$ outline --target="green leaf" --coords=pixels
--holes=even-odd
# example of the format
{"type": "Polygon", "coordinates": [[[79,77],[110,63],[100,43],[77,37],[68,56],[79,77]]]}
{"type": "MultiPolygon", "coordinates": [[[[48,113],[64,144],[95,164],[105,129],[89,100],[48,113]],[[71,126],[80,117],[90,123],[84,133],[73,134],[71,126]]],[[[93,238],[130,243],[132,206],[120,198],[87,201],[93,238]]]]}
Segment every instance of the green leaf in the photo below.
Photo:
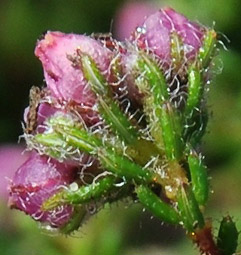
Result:
{"type": "Polygon", "coordinates": [[[138,132],[133,126],[126,115],[122,112],[119,106],[116,101],[114,101],[112,93],[110,87],[111,85],[107,83],[107,82],[103,76],[93,60],[89,56],[85,54],[81,54],[80,60],[82,64],[83,71],[86,78],[90,83],[92,89],[96,95],[98,103],[98,108],[101,115],[107,123],[111,125],[111,127],[115,133],[119,135],[121,139],[122,139],[128,143],[132,143],[136,141],[138,136],[138,132]]]}
{"type": "Polygon", "coordinates": [[[170,35],[171,39],[171,51],[172,65],[175,72],[179,72],[182,67],[184,60],[185,62],[184,55],[184,48],[182,38],[178,35],[176,31],[172,31],[170,35]]]}
{"type": "Polygon", "coordinates": [[[111,149],[100,149],[98,153],[98,157],[103,167],[107,169],[122,178],[130,180],[133,180],[138,183],[148,183],[152,181],[156,178],[154,173],[151,173],[150,170],[142,168],[142,167],[136,164],[124,156],[121,156],[117,154],[111,149]]]}
{"type": "Polygon", "coordinates": [[[162,134],[165,147],[166,155],[169,160],[180,160],[183,150],[183,145],[181,137],[181,134],[180,119],[174,108],[173,108],[169,102],[167,102],[162,106],[161,111],[160,121],[162,129],[162,134]]]}
{"type": "Polygon", "coordinates": [[[139,201],[157,217],[161,220],[167,223],[176,224],[178,224],[180,220],[179,216],[176,210],[170,205],[164,202],[155,194],[149,188],[144,185],[141,185],[136,187],[136,191],[139,201]]]}
{"type": "Polygon", "coordinates": [[[101,196],[105,196],[111,189],[115,188],[114,183],[115,185],[116,178],[113,176],[107,176],[100,180],[88,185],[84,185],[80,187],[79,188],[77,183],[75,183],[71,184],[69,188],[66,188],[55,194],[48,199],[43,203],[42,208],[43,211],[47,211],[53,209],[58,206],[64,204],[84,204],[96,199],[100,198],[101,196]]]}
{"type": "Polygon", "coordinates": [[[161,116],[161,112],[160,108],[164,101],[168,100],[169,96],[168,91],[168,86],[166,82],[165,78],[160,68],[156,62],[148,57],[144,52],[139,52],[139,58],[137,62],[136,69],[137,76],[135,80],[135,83],[140,91],[143,95],[143,103],[144,111],[147,117],[148,122],[150,127],[150,132],[153,137],[155,141],[156,146],[163,152],[163,148],[162,127],[160,121],[161,116]]]}
{"type": "Polygon", "coordinates": [[[183,129],[183,136],[182,134],[183,140],[187,143],[193,144],[192,145],[192,147],[194,147],[198,144],[205,133],[209,117],[208,114],[207,110],[204,106],[203,109],[197,109],[199,110],[194,109],[194,110],[189,118],[188,117],[184,120],[186,121],[185,125],[183,129]]]}
{"type": "Polygon", "coordinates": [[[217,35],[215,31],[211,29],[212,30],[207,30],[204,36],[201,48],[200,48],[198,56],[198,60],[201,62],[202,68],[206,69],[208,66],[214,53],[215,47],[216,47],[217,35]]]}
{"type": "Polygon", "coordinates": [[[191,115],[194,110],[198,108],[199,108],[199,106],[202,94],[203,88],[202,79],[200,70],[197,66],[193,65],[189,68],[188,73],[188,95],[185,107],[185,116],[186,114],[187,118],[191,118],[191,115]]]}
{"type": "Polygon", "coordinates": [[[182,148],[181,133],[180,120],[176,111],[172,106],[169,100],[168,86],[164,76],[159,66],[144,53],[140,53],[140,59],[138,62],[138,66],[140,73],[145,73],[141,81],[139,77],[135,80],[138,87],[144,94],[144,110],[148,118],[151,132],[154,138],[158,148],[163,148],[163,143],[164,145],[166,154],[168,159],[175,159],[179,160],[182,154],[182,148]]]}
{"type": "Polygon", "coordinates": [[[87,213],[85,208],[81,206],[76,206],[74,209],[73,214],[72,214],[70,219],[65,225],[60,228],[60,233],[68,235],[74,231],[78,229],[83,222],[87,213]]]}
{"type": "Polygon", "coordinates": [[[149,90],[154,98],[154,104],[156,105],[160,105],[161,103],[169,98],[168,90],[168,86],[166,82],[165,78],[160,68],[157,64],[156,62],[151,59],[143,52],[139,52],[140,59],[139,60],[137,65],[138,65],[139,72],[142,73],[144,72],[144,76],[147,80],[148,82],[149,90]]]}
{"type": "Polygon", "coordinates": [[[188,159],[189,168],[191,176],[192,191],[199,205],[204,206],[206,203],[208,198],[209,192],[209,186],[208,181],[207,170],[201,159],[196,153],[194,150],[191,150],[188,159]]]}
{"type": "Polygon", "coordinates": [[[178,208],[180,212],[181,217],[181,221],[182,221],[184,226],[190,234],[192,232],[197,228],[201,228],[200,229],[204,227],[204,219],[200,211],[198,204],[192,191],[190,187],[191,186],[184,185],[186,186],[181,186],[177,195],[178,208]]]}

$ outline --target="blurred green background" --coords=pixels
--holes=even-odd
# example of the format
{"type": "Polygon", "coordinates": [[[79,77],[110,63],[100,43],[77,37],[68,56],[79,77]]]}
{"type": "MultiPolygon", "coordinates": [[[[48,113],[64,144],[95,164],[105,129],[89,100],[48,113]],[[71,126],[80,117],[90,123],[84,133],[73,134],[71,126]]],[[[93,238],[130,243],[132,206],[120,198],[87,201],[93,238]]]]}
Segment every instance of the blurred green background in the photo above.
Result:
{"type": "MultiPolygon", "coordinates": [[[[210,201],[206,215],[213,217],[215,232],[222,216],[229,214],[235,218],[241,231],[241,85],[241,21],[240,17],[241,9],[241,0],[160,0],[150,2],[159,7],[168,5],[192,19],[197,20],[206,25],[211,26],[215,23],[215,29],[220,32],[220,38],[229,50],[224,50],[222,46],[215,70],[217,74],[222,70],[221,74],[217,75],[211,85],[208,100],[210,111],[210,123],[202,145],[211,178],[213,192],[210,196],[210,201]]],[[[17,142],[18,136],[22,133],[21,122],[24,109],[28,104],[28,91],[32,85],[43,85],[42,69],[39,61],[35,58],[33,53],[36,41],[45,30],[55,30],[78,33],[107,32],[111,31],[118,36],[118,29],[115,18],[119,11],[127,2],[122,0],[81,0],[77,1],[55,0],[1,0],[0,5],[0,106],[1,115],[0,122],[0,147],[17,142]]],[[[0,255],[15,255],[19,254],[38,255],[119,255],[133,255],[182,254],[189,255],[198,253],[191,243],[186,240],[182,230],[165,225],[153,218],[138,205],[128,206],[125,202],[106,208],[96,215],[72,237],[66,237],[47,233],[29,218],[17,211],[10,211],[7,207],[6,197],[2,197],[0,203],[0,255]]],[[[13,176],[10,172],[6,176],[13,176]]]]}

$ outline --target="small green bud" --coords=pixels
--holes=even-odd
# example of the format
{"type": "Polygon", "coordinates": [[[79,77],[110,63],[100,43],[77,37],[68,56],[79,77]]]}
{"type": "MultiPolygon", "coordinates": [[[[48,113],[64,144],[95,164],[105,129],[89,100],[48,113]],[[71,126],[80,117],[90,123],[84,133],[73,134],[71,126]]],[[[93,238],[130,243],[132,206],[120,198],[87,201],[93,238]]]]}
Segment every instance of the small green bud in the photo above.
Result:
{"type": "Polygon", "coordinates": [[[221,222],[218,235],[217,244],[218,248],[220,249],[221,255],[230,255],[234,254],[237,248],[238,242],[238,236],[239,234],[235,224],[231,218],[230,216],[227,216],[223,218],[221,222]]]}

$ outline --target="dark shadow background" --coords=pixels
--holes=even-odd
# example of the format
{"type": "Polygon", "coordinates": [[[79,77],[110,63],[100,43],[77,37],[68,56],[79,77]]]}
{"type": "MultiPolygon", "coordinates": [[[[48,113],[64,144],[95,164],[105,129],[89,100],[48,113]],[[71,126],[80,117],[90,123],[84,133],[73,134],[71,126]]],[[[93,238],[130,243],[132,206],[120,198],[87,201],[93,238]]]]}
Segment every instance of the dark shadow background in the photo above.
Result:
{"type": "MultiPolygon", "coordinates": [[[[22,133],[21,122],[24,109],[28,104],[28,92],[31,86],[43,84],[42,69],[40,63],[35,57],[33,53],[37,39],[47,30],[58,30],[67,33],[71,32],[85,34],[90,34],[94,32],[107,32],[112,31],[115,35],[115,21],[112,27],[112,22],[119,8],[126,2],[122,0],[81,0],[77,1],[55,0],[1,0],[0,5],[0,130],[0,146],[12,143],[17,143],[18,137],[22,133]]],[[[211,185],[214,191],[210,198],[209,209],[206,214],[215,218],[215,231],[222,216],[231,213],[241,229],[241,83],[241,21],[240,17],[241,9],[240,0],[165,0],[152,2],[159,6],[168,5],[191,18],[212,27],[214,20],[216,30],[220,32],[220,38],[227,47],[228,51],[222,49],[215,72],[220,73],[210,87],[209,101],[210,115],[210,123],[203,144],[203,150],[212,180],[211,185]]],[[[129,255],[183,254],[187,255],[198,254],[189,242],[183,239],[184,235],[180,229],[163,226],[157,219],[151,219],[150,214],[143,213],[139,206],[125,207],[125,203],[103,211],[80,230],[76,238],[46,235],[33,221],[19,212],[11,211],[6,207],[6,200],[2,199],[0,213],[0,253],[11,255],[23,254],[36,255],[79,255],[116,255],[120,254],[129,255]]]]}

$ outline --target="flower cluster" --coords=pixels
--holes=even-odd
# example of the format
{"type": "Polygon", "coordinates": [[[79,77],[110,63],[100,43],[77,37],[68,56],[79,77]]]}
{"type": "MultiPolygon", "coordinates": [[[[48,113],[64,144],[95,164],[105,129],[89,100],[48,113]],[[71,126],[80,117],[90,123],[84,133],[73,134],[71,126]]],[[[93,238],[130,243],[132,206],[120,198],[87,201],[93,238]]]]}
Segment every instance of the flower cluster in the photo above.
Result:
{"type": "Polygon", "coordinates": [[[165,8],[147,17],[143,24],[135,29],[129,39],[123,42],[117,41],[110,35],[94,35],[88,36],[48,31],[38,42],[34,54],[39,58],[43,65],[46,87],[42,89],[33,86],[30,92],[30,104],[25,113],[25,122],[24,135],[29,150],[33,151],[29,159],[17,170],[10,187],[10,207],[24,211],[36,220],[67,233],[77,229],[94,204],[95,209],[99,209],[106,203],[111,203],[127,197],[139,201],[155,215],[167,223],[182,224],[204,254],[218,254],[217,242],[212,239],[211,226],[205,221],[202,212],[206,204],[209,192],[208,179],[202,156],[196,151],[206,127],[207,117],[205,93],[211,74],[212,59],[216,51],[216,34],[214,30],[190,21],[182,15],[169,8],[165,8]],[[204,245],[203,239],[204,235],[208,237],[204,245]]]}

